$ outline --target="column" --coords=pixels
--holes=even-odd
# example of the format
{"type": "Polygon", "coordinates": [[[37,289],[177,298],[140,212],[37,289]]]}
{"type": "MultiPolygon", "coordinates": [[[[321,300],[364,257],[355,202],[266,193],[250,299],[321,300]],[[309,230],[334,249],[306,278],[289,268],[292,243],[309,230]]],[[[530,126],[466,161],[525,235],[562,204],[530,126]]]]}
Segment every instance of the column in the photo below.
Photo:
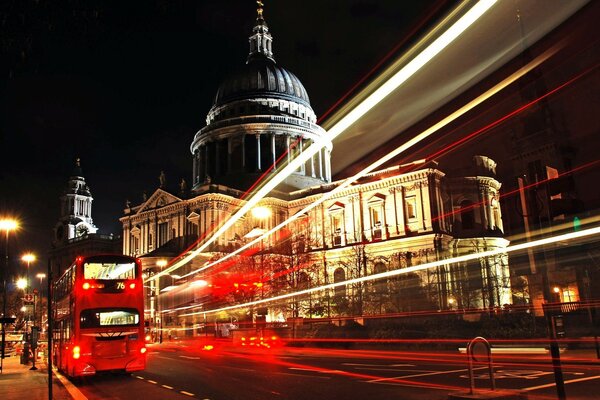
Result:
{"type": "Polygon", "coordinates": [[[329,163],[330,157],[330,152],[327,148],[325,151],[325,168],[326,180],[327,182],[331,182],[331,174],[330,161],[329,163]]]}
{"type": "Polygon", "coordinates": [[[287,164],[289,164],[291,160],[291,148],[290,150],[291,143],[291,139],[289,135],[286,135],[286,139],[287,157],[287,164]]]}
{"type": "MultiPolygon", "coordinates": [[[[303,152],[303,149],[304,141],[302,138],[299,138],[298,141],[299,144],[298,144],[300,151],[299,149],[300,156],[303,152]]],[[[302,163],[300,167],[300,171],[301,173],[305,174],[305,163],[302,163]]]]}
{"type": "Polygon", "coordinates": [[[227,169],[226,173],[230,172],[232,169],[231,163],[232,145],[231,137],[229,137],[225,140],[227,140],[227,169]]]}
{"type": "Polygon", "coordinates": [[[276,154],[276,148],[275,137],[275,133],[272,133],[271,136],[271,146],[272,158],[273,172],[275,172],[277,166],[276,165],[276,159],[277,161],[276,154]]]}
{"type": "Polygon", "coordinates": [[[319,167],[319,176],[322,181],[323,179],[323,157],[322,155],[323,149],[320,149],[318,153],[319,167]]]}
{"type": "Polygon", "coordinates": [[[261,151],[260,134],[256,134],[257,144],[257,170],[260,171],[261,169],[261,151]]]}
{"type": "Polygon", "coordinates": [[[311,156],[311,175],[314,179],[316,176],[315,171],[315,167],[314,156],[315,155],[311,156]]]}
{"type": "Polygon", "coordinates": [[[198,154],[197,149],[194,153],[193,158],[193,183],[196,183],[198,179],[198,154]]]}
{"type": "Polygon", "coordinates": [[[209,158],[208,149],[208,142],[206,142],[204,146],[205,155],[204,156],[204,164],[205,166],[204,171],[204,175],[202,178],[203,181],[205,181],[207,176],[208,176],[209,167],[208,162],[209,158]]]}
{"type": "Polygon", "coordinates": [[[246,136],[245,133],[242,137],[242,171],[245,171],[246,165],[245,142],[246,142],[245,138],[246,136]]]}
{"type": "Polygon", "coordinates": [[[391,187],[389,191],[393,198],[394,212],[394,219],[395,229],[396,235],[399,235],[399,227],[398,214],[397,195],[396,197],[397,188],[395,187],[391,187]]]}
{"type": "Polygon", "coordinates": [[[214,145],[215,151],[214,149],[215,154],[214,161],[214,172],[215,176],[222,175],[223,173],[224,172],[220,170],[221,164],[220,166],[222,154],[221,156],[220,152],[221,154],[221,142],[220,140],[216,140],[214,141],[214,145]]]}

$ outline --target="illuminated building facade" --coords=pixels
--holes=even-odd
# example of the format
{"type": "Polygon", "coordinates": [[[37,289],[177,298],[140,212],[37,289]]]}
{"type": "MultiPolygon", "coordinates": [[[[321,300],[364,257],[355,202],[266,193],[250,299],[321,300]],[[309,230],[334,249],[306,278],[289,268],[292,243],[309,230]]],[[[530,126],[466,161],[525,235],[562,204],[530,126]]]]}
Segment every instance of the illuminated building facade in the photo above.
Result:
{"type": "MultiPolygon", "coordinates": [[[[307,205],[336,188],[342,182],[331,182],[330,155],[333,147],[330,142],[290,176],[255,208],[267,211],[244,217],[191,262],[171,274],[150,281],[148,310],[150,319],[165,326],[194,327],[203,322],[203,318],[167,316],[165,321],[158,321],[160,310],[203,303],[208,310],[207,298],[212,296],[216,304],[224,304],[231,291],[236,302],[269,296],[480,251],[506,248],[498,196],[501,184],[495,178],[495,162],[484,156],[473,156],[473,169],[459,176],[448,176],[433,164],[424,165],[418,162],[373,172],[295,221],[293,226],[263,240],[259,246],[229,262],[229,277],[208,272],[195,277],[186,274],[234,250],[303,209],[307,205]],[[197,277],[213,288],[191,286],[197,277]],[[223,293],[222,299],[215,299],[218,285],[223,293]]],[[[207,125],[195,135],[191,147],[193,158],[193,184],[190,195],[182,184],[179,196],[160,187],[142,204],[127,207],[121,221],[123,225],[123,254],[141,257],[148,275],[164,271],[165,260],[179,256],[195,243],[201,244],[245,203],[244,194],[259,177],[276,173],[294,157],[316,141],[322,141],[326,131],[318,126],[305,89],[295,75],[275,63],[271,36],[260,11],[250,39],[250,52],[245,67],[221,85],[207,117],[207,125]]],[[[475,263],[447,265],[368,286],[338,287],[329,292],[301,301],[301,305],[264,308],[262,316],[271,321],[280,321],[290,317],[309,317],[339,315],[359,315],[423,309],[492,308],[512,303],[507,255],[480,259],[475,263]]]]}

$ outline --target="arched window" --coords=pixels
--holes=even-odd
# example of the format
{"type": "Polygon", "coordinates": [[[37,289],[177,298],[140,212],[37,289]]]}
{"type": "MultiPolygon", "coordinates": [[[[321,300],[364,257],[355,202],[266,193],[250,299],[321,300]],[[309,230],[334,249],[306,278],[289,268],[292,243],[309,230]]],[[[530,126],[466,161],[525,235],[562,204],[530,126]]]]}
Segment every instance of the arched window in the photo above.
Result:
{"type": "MultiPolygon", "coordinates": [[[[343,268],[337,268],[334,272],[334,283],[342,282],[346,280],[345,272],[343,268]]],[[[346,285],[342,285],[335,288],[335,296],[336,298],[341,297],[345,297],[346,295],[346,285]]]]}
{"type": "Polygon", "coordinates": [[[297,277],[297,289],[300,290],[304,290],[309,288],[309,283],[310,283],[308,274],[304,272],[300,272],[297,277]]]}
{"type": "MultiPolygon", "coordinates": [[[[386,293],[385,292],[387,288],[387,279],[379,279],[373,282],[373,286],[375,293],[380,294],[386,293]]],[[[382,273],[387,271],[387,269],[386,265],[382,262],[378,262],[374,265],[373,269],[373,273],[376,274],[382,273]]]]}
{"type": "Polygon", "coordinates": [[[475,217],[473,203],[469,200],[463,200],[460,204],[461,213],[462,229],[473,229],[475,224],[475,217]]]}

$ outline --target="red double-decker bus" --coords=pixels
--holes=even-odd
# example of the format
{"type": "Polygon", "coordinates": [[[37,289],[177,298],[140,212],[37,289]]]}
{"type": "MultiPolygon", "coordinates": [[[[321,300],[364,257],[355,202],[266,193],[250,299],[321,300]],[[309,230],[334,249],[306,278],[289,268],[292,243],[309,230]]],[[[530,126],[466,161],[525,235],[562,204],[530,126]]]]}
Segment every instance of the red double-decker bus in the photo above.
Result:
{"type": "Polygon", "coordinates": [[[129,372],[144,370],[146,363],[146,351],[144,331],[144,323],[143,284],[140,260],[122,255],[95,255],[78,258],[53,285],[53,312],[54,318],[53,341],[53,361],[59,370],[71,377],[93,375],[100,371],[109,371],[118,370],[129,372]]]}

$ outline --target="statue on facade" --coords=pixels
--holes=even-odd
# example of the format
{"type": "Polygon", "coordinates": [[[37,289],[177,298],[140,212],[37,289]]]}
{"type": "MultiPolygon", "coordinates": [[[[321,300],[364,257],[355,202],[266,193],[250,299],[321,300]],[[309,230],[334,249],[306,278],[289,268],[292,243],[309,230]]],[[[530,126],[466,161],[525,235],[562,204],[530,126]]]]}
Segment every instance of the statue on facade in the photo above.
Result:
{"type": "Polygon", "coordinates": [[[165,187],[166,181],[166,176],[163,170],[162,169],[159,176],[159,180],[160,184],[159,188],[163,189],[165,187]]]}

